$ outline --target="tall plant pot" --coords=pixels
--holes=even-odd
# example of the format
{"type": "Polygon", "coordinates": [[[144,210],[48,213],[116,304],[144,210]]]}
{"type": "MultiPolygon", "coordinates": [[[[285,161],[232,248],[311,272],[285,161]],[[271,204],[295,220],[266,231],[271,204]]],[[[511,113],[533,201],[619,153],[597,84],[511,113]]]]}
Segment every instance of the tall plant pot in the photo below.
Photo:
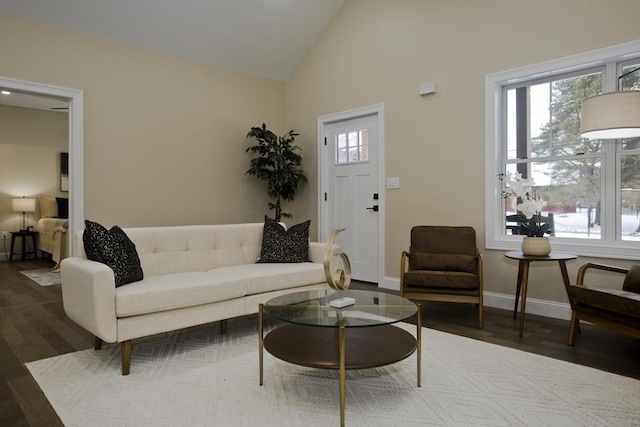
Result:
{"type": "Polygon", "coordinates": [[[550,242],[548,237],[524,237],[522,245],[522,251],[525,255],[540,256],[545,256],[549,254],[551,250],[550,242]]]}

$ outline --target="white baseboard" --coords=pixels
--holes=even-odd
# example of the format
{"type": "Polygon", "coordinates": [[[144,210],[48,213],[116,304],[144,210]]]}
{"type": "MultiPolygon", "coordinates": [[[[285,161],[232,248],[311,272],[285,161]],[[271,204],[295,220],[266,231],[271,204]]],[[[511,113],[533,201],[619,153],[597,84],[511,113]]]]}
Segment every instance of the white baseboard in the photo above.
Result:
{"type": "MultiPolygon", "coordinates": [[[[567,303],[562,303],[553,301],[543,300],[527,297],[525,312],[528,314],[538,315],[553,318],[564,320],[571,320],[571,306],[567,303]]],[[[515,295],[502,294],[491,292],[484,292],[484,305],[488,307],[498,308],[513,311],[515,302],[515,295]]],[[[521,301],[518,302],[520,306],[521,301]]]]}
{"type": "MultiPolygon", "coordinates": [[[[527,298],[525,313],[530,314],[537,315],[564,320],[570,320],[571,316],[570,304],[532,298],[527,298]]],[[[515,303],[515,295],[490,292],[484,291],[484,306],[512,311],[515,303]]],[[[377,285],[381,288],[399,291],[400,285],[399,278],[388,277],[384,277],[384,280],[377,285]]]]}

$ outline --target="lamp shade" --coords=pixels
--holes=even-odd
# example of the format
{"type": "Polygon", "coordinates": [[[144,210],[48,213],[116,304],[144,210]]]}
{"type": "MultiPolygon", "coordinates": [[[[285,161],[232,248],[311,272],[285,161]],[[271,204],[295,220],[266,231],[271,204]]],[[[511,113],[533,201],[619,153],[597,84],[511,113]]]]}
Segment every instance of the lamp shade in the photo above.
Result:
{"type": "Polygon", "coordinates": [[[36,200],[28,198],[17,198],[12,200],[12,211],[17,212],[35,212],[36,204],[36,200]]]}
{"type": "Polygon", "coordinates": [[[631,138],[640,136],[640,91],[624,91],[603,94],[587,98],[582,102],[581,131],[582,137],[590,139],[602,139],[631,138]]]}

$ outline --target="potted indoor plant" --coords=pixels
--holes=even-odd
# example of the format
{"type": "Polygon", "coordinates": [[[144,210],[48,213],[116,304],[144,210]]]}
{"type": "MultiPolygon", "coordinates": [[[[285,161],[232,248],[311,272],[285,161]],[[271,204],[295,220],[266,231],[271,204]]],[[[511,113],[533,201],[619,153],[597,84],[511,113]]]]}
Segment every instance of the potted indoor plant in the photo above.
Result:
{"type": "Polygon", "coordinates": [[[283,212],[281,205],[283,200],[293,201],[298,190],[300,184],[307,182],[307,178],[303,173],[301,165],[302,157],[296,152],[302,148],[293,144],[297,135],[292,129],[282,136],[277,136],[263,123],[261,127],[252,127],[246,138],[254,138],[258,142],[245,150],[254,155],[250,162],[250,167],[245,173],[267,182],[267,195],[276,202],[268,202],[269,209],[275,210],[274,219],[279,222],[282,217],[290,218],[292,214],[283,212]]]}
{"type": "Polygon", "coordinates": [[[517,201],[516,209],[528,220],[520,223],[520,234],[524,235],[522,247],[522,252],[527,255],[536,255],[543,256],[548,255],[551,251],[549,239],[544,235],[550,232],[550,224],[542,221],[541,211],[545,204],[541,197],[537,195],[534,186],[535,184],[532,178],[523,178],[519,172],[514,175],[509,174],[501,175],[501,179],[505,181],[506,187],[502,192],[503,198],[516,197],[517,201]]]}

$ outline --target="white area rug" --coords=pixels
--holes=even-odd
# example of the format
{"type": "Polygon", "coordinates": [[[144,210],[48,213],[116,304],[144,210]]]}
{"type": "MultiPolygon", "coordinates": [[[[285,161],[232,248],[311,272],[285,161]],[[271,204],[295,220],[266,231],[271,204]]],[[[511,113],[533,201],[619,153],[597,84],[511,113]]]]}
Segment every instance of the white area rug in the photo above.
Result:
{"type": "MultiPolygon", "coordinates": [[[[228,333],[221,337],[217,323],[133,341],[131,375],[121,376],[119,345],[106,345],[101,351],[87,350],[25,364],[66,426],[234,426],[323,427],[339,425],[339,397],[337,372],[304,368],[281,361],[265,352],[264,385],[259,387],[258,348],[256,317],[229,321],[228,333]]],[[[424,328],[423,341],[422,388],[416,387],[416,356],[383,368],[347,372],[346,391],[346,426],[377,426],[636,426],[640,425],[640,381],[573,364],[424,328]]],[[[414,333],[415,326],[401,325],[414,333]]]]}
{"type": "Polygon", "coordinates": [[[26,270],[19,272],[21,273],[37,283],[42,286],[47,286],[60,285],[61,281],[60,270],[55,271],[49,268],[44,269],[26,270]]]}

